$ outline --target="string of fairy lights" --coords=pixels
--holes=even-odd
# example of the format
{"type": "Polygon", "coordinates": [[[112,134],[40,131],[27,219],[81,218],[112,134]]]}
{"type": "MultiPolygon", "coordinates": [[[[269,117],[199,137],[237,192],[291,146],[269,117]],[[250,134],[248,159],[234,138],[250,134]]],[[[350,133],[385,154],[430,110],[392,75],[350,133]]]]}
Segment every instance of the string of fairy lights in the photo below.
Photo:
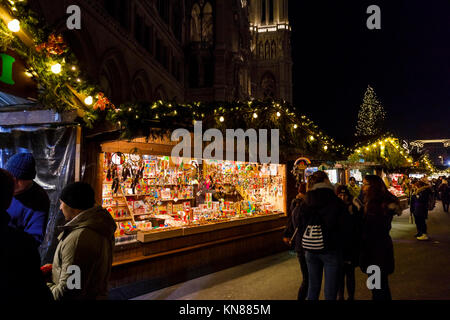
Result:
{"type": "MultiPolygon", "coordinates": [[[[437,172],[437,168],[432,163],[429,158],[428,153],[421,157],[418,161],[414,161],[409,151],[400,144],[398,139],[391,136],[387,136],[355,148],[353,154],[349,156],[350,161],[357,162],[361,158],[369,159],[378,156],[387,162],[390,161],[393,167],[404,167],[417,168],[421,167],[425,170],[432,173],[437,172]],[[402,162],[392,163],[393,159],[388,158],[386,150],[389,145],[393,147],[399,157],[403,160],[402,162]]],[[[393,156],[391,151],[390,156],[393,156]]]]}

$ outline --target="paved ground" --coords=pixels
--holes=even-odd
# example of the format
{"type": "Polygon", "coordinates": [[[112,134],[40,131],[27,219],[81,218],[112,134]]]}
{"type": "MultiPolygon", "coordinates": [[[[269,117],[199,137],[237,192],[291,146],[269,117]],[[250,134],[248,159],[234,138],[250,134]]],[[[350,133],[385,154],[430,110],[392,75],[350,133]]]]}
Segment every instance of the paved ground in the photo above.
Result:
{"type": "MultiPolygon", "coordinates": [[[[391,235],[394,240],[394,248],[396,263],[396,272],[390,276],[390,283],[393,299],[400,300],[446,300],[450,299],[450,215],[443,212],[440,201],[434,210],[429,214],[428,225],[430,241],[420,242],[413,237],[416,232],[415,226],[409,222],[409,210],[405,210],[402,216],[394,218],[393,227],[391,235]]],[[[134,299],[143,300],[289,300],[296,299],[298,287],[301,280],[301,274],[296,256],[291,251],[278,254],[237,266],[143,295],[134,299]]],[[[367,300],[371,298],[370,291],[365,287],[366,276],[357,268],[356,277],[356,300],[367,300]]]]}

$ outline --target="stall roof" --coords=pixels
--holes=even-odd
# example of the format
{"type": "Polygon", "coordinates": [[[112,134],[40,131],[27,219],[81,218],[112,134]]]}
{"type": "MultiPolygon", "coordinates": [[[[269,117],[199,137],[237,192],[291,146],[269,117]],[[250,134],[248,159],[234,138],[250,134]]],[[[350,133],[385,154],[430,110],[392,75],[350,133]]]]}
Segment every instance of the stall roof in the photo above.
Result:
{"type": "Polygon", "coordinates": [[[7,108],[10,112],[12,110],[10,109],[18,108],[18,109],[26,107],[34,106],[38,106],[36,102],[28,99],[26,99],[9,94],[0,91],[0,111],[6,111],[7,108]]]}

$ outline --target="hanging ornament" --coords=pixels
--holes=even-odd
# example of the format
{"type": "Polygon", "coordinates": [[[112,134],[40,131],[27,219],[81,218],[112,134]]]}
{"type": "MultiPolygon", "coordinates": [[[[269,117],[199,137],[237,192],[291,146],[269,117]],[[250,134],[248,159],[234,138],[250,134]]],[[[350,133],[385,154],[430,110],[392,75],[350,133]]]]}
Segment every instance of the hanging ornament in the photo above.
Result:
{"type": "Polygon", "coordinates": [[[63,54],[67,47],[67,46],[64,42],[63,37],[60,35],[56,36],[55,34],[51,34],[48,39],[48,41],[40,44],[36,46],[36,51],[39,52],[45,52],[48,58],[51,55],[59,55],[63,54]]]}
{"type": "Polygon", "coordinates": [[[102,92],[99,92],[97,96],[97,100],[93,107],[94,110],[100,109],[102,111],[106,109],[108,107],[112,107],[110,108],[115,109],[115,106],[111,103],[107,97],[106,98],[102,92]]]}

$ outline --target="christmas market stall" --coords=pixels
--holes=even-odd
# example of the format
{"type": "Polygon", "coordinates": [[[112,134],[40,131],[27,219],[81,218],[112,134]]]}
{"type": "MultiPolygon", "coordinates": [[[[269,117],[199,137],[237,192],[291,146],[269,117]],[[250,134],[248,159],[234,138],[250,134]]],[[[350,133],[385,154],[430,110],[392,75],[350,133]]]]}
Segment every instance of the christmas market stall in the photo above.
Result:
{"type": "Polygon", "coordinates": [[[413,159],[409,152],[400,145],[398,139],[388,135],[372,141],[359,144],[354,151],[348,158],[348,160],[342,163],[348,170],[347,178],[354,177],[360,185],[365,175],[370,174],[379,175],[385,183],[389,191],[399,199],[401,207],[405,210],[408,206],[408,197],[403,186],[403,181],[410,169],[414,166],[413,159]]]}

